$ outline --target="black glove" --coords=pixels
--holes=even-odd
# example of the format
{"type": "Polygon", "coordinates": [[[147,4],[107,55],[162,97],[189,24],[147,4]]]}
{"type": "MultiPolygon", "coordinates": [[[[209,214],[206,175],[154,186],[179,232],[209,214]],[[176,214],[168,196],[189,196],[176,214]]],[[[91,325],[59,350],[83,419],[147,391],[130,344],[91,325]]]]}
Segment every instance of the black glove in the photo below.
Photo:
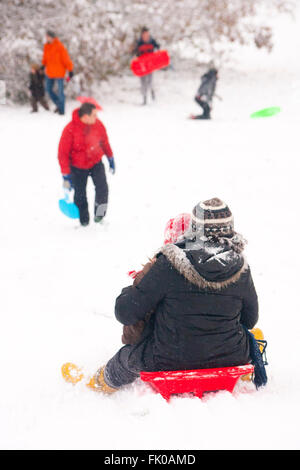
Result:
{"type": "Polygon", "coordinates": [[[74,72],[73,71],[69,71],[69,75],[68,73],[69,77],[69,79],[72,79],[73,75],[74,77],[74,72]]]}

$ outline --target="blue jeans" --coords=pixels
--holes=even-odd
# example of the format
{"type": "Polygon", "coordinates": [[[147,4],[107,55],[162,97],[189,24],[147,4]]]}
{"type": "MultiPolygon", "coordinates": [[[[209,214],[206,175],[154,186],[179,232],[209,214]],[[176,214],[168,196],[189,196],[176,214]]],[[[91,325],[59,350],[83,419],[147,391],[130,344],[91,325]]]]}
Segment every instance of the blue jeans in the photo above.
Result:
{"type": "Polygon", "coordinates": [[[49,95],[51,99],[57,107],[60,113],[64,115],[65,109],[65,105],[64,84],[64,79],[62,78],[50,78],[46,76],[46,90],[49,95]],[[54,88],[55,81],[57,81],[58,89],[58,93],[56,94],[53,90],[53,86],[54,88]]]}

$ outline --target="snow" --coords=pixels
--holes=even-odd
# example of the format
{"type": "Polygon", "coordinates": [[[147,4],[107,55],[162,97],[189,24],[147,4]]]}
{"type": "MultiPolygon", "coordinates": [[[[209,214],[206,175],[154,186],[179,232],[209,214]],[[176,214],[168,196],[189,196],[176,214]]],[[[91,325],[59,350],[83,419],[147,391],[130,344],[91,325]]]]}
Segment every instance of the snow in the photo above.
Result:
{"type": "MultiPolygon", "coordinates": [[[[187,114],[199,111],[192,98],[199,84],[200,70],[160,72],[156,74],[158,102],[145,108],[139,106],[138,80],[128,75],[114,78],[107,84],[100,86],[98,98],[105,111],[100,115],[107,128],[115,156],[117,171],[114,176],[108,174],[110,190],[109,211],[104,225],[75,229],[78,223],[63,217],[58,210],[58,200],[63,194],[56,156],[58,140],[77,103],[68,103],[67,115],[63,117],[44,111],[31,115],[28,108],[0,106],[1,174],[1,294],[0,299],[1,321],[0,355],[1,387],[0,418],[0,447],[9,449],[299,449],[299,410],[300,369],[299,344],[300,332],[298,282],[299,152],[299,63],[284,50],[293,41],[293,52],[300,43],[299,30],[287,21],[280,24],[277,40],[280,45],[271,56],[244,50],[234,63],[221,71],[217,92],[224,100],[215,102],[213,122],[198,122],[186,120],[187,114]],[[236,229],[248,239],[246,254],[252,270],[260,302],[260,326],[268,339],[269,382],[266,388],[257,392],[251,384],[241,383],[233,394],[221,392],[203,398],[173,397],[169,405],[143,383],[137,383],[109,397],[93,393],[81,383],[74,386],[63,381],[60,370],[63,363],[70,361],[82,366],[86,374],[92,373],[112,356],[120,346],[121,326],[114,318],[114,302],[122,287],[132,283],[126,272],[138,268],[162,245],[164,227],[169,218],[190,210],[198,201],[218,196],[228,203],[235,217],[236,229]],[[265,120],[249,120],[251,112],[270,105],[282,106],[282,114],[265,120]]],[[[93,188],[89,182],[90,207],[93,199],[93,188]]]]}

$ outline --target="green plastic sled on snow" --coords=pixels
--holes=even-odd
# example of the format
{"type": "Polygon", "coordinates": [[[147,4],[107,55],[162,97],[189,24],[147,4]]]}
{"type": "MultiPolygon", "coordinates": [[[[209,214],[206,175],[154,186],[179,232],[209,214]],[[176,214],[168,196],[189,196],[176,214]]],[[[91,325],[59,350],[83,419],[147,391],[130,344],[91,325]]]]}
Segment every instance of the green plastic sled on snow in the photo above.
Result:
{"type": "Polygon", "coordinates": [[[278,114],[281,110],[281,108],[279,107],[268,107],[270,108],[266,108],[253,113],[249,116],[252,118],[260,118],[269,117],[278,114]]]}

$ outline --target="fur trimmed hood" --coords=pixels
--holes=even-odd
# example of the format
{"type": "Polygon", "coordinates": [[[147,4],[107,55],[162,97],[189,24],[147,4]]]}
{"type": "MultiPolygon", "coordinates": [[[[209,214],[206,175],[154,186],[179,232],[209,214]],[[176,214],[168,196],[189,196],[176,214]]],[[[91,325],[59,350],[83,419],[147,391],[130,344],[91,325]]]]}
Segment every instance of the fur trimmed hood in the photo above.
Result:
{"type": "Polygon", "coordinates": [[[248,265],[242,254],[234,249],[229,245],[205,243],[195,249],[191,249],[172,244],[168,244],[162,247],[159,252],[165,256],[174,268],[190,282],[202,289],[221,290],[237,282],[240,278],[242,274],[248,270],[248,265]]]}

